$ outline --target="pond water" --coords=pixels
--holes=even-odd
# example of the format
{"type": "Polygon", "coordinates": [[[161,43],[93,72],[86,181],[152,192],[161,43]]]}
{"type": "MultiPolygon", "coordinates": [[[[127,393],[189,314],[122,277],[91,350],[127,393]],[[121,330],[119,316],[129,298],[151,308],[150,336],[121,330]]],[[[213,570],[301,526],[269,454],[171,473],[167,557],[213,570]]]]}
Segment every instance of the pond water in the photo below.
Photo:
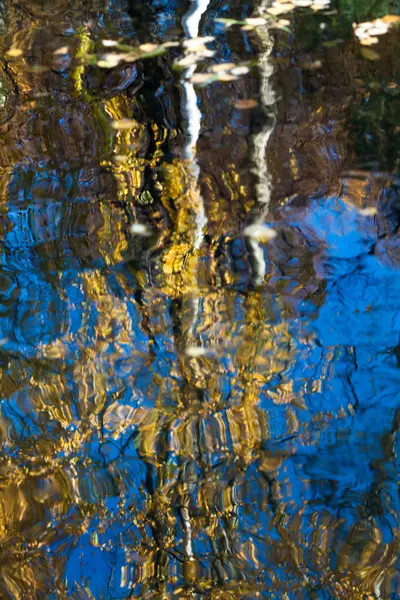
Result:
{"type": "Polygon", "coordinates": [[[0,598],[96,600],[195,598],[226,599],[400,599],[399,555],[400,303],[400,44],[397,1],[361,1],[171,0],[0,0],[0,598]]]}

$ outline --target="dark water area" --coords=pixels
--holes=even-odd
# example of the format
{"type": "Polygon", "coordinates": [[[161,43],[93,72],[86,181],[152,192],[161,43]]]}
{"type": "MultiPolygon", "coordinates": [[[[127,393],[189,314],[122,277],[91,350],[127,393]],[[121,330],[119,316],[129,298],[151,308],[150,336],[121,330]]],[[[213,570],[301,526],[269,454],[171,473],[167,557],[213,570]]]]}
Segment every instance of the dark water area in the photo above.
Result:
{"type": "Polygon", "coordinates": [[[116,0],[0,1],[0,600],[245,599],[400,599],[399,446],[400,412],[400,44],[397,2],[357,0],[279,2],[116,0]]]}

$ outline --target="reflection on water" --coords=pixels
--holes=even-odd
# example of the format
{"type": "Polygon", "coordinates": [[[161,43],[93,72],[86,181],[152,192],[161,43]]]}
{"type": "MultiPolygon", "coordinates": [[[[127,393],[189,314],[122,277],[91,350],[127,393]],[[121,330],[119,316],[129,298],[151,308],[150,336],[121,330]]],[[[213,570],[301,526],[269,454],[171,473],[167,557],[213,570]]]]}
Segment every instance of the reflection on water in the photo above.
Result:
{"type": "Polygon", "coordinates": [[[400,339],[398,234],[400,219],[398,164],[398,30],[389,30],[366,54],[352,35],[351,20],[383,16],[391,7],[358,16],[342,3],[340,17],[334,7],[304,1],[275,28],[242,23],[269,14],[270,4],[194,0],[184,3],[117,0],[34,2],[7,0],[0,4],[0,198],[0,444],[0,597],[6,599],[238,598],[361,599],[400,597],[398,460],[400,339]],[[116,40],[120,51],[140,45],[147,60],[115,60],[116,40]],[[198,87],[195,76],[201,74],[219,81],[198,87]],[[157,44],[180,40],[159,55],[157,44]],[[241,21],[229,27],[218,19],[229,18],[241,21]]]}

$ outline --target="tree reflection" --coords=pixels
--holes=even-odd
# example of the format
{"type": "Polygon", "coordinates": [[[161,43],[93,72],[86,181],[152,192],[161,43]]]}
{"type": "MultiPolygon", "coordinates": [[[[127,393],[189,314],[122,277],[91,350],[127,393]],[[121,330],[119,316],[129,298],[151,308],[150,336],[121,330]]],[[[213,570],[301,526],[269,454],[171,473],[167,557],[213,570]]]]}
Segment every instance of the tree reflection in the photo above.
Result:
{"type": "MultiPolygon", "coordinates": [[[[50,9],[37,2],[24,7],[8,2],[4,48],[15,49],[3,62],[4,77],[0,150],[2,163],[0,305],[0,439],[3,451],[0,461],[0,585],[3,598],[231,598],[389,598],[396,576],[398,537],[395,482],[398,411],[393,410],[387,427],[371,438],[381,440],[378,452],[365,442],[355,420],[366,408],[353,387],[359,364],[355,345],[320,342],[316,323],[332,287],[329,239],[319,235],[317,213],[305,206],[276,201],[277,170],[270,149],[280,112],[271,30],[224,32],[215,44],[215,63],[253,59],[252,72],[212,88],[195,86],[192,77],[199,62],[176,72],[172,64],[185,52],[183,42],[165,55],[103,69],[88,59],[107,36],[149,41],[177,30],[184,42],[211,32],[216,15],[227,16],[223,3],[192,1],[181,11],[166,7],[153,19],[153,6],[95,2],[89,7],[59,1],[50,9]],[[238,95],[250,101],[245,110],[231,108],[238,95]],[[289,205],[291,218],[281,216],[289,205]]],[[[233,4],[231,17],[257,17],[269,7],[233,4]]],[[[349,186],[336,200],[353,207],[359,188],[349,186]]],[[[342,127],[335,103],[327,112],[337,120],[330,130],[342,127]]],[[[319,149],[307,150],[296,138],[303,159],[319,149]]],[[[308,124],[295,126],[293,137],[308,124]]]]}

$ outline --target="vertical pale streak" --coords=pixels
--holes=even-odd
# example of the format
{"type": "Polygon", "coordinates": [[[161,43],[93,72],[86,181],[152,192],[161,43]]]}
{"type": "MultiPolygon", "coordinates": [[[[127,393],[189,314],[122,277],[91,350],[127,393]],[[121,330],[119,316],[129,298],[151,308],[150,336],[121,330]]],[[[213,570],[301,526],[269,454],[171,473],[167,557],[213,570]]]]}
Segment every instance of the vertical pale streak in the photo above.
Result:
{"type": "Polygon", "coordinates": [[[185,14],[182,19],[182,24],[185,34],[186,38],[196,38],[198,35],[200,21],[202,16],[207,9],[210,0],[192,0],[191,5],[189,9],[185,14]]]}
{"type": "MultiPolygon", "coordinates": [[[[276,99],[272,83],[273,68],[270,59],[272,48],[272,43],[269,37],[260,40],[264,47],[260,53],[258,60],[258,64],[260,76],[260,102],[264,110],[264,114],[268,115],[260,131],[253,136],[253,151],[252,156],[253,168],[253,172],[258,178],[258,182],[256,188],[257,201],[264,206],[263,210],[255,224],[261,224],[268,210],[271,196],[271,180],[266,159],[266,153],[267,145],[275,124],[275,115],[274,111],[276,99]]],[[[264,32],[267,37],[269,32],[264,32]]]]}
{"type": "MultiPolygon", "coordinates": [[[[193,245],[193,250],[197,251],[201,246],[204,236],[204,228],[207,222],[203,200],[198,188],[200,169],[195,156],[197,143],[199,137],[201,124],[201,112],[197,103],[197,95],[193,85],[190,80],[195,70],[196,64],[184,71],[181,79],[182,91],[182,100],[181,104],[186,142],[183,149],[183,159],[187,161],[193,182],[193,187],[197,188],[198,198],[198,208],[195,218],[195,227],[193,245]]],[[[200,20],[209,5],[209,0],[192,0],[190,8],[183,17],[182,23],[186,38],[197,38],[199,31],[200,20]]],[[[184,527],[184,545],[186,557],[190,560],[194,559],[192,539],[192,532],[189,509],[187,505],[181,507],[181,515],[184,527]]],[[[191,325],[188,331],[192,332],[197,318],[199,307],[199,298],[193,298],[191,302],[193,306],[191,325]]]]}
{"type": "MultiPolygon", "coordinates": [[[[189,81],[195,70],[196,66],[195,64],[183,73],[182,78],[182,110],[186,140],[183,152],[183,158],[189,162],[190,168],[193,178],[195,187],[197,186],[200,170],[195,155],[196,147],[199,136],[201,123],[201,112],[197,104],[197,96],[193,84],[189,81]]],[[[198,36],[200,21],[202,16],[206,10],[210,0],[192,0],[190,8],[183,17],[182,24],[186,38],[195,38],[198,36]]],[[[207,221],[205,213],[203,199],[199,193],[199,209],[196,215],[195,220],[196,227],[194,241],[194,251],[200,248],[204,235],[203,231],[207,221]]]]}
{"type": "MultiPolygon", "coordinates": [[[[276,99],[272,83],[273,67],[270,60],[273,44],[266,30],[259,33],[261,48],[258,59],[258,65],[260,80],[259,98],[265,116],[265,120],[260,130],[253,135],[253,147],[251,155],[252,166],[252,173],[257,177],[256,192],[256,200],[259,204],[261,209],[258,215],[250,225],[262,226],[269,209],[272,183],[266,158],[267,145],[275,124],[275,115],[274,110],[276,99]]],[[[266,272],[266,267],[263,250],[256,236],[249,235],[248,242],[254,265],[254,285],[262,285],[266,272]]],[[[260,9],[267,8],[269,3],[264,1],[260,4],[260,9]]]]}

